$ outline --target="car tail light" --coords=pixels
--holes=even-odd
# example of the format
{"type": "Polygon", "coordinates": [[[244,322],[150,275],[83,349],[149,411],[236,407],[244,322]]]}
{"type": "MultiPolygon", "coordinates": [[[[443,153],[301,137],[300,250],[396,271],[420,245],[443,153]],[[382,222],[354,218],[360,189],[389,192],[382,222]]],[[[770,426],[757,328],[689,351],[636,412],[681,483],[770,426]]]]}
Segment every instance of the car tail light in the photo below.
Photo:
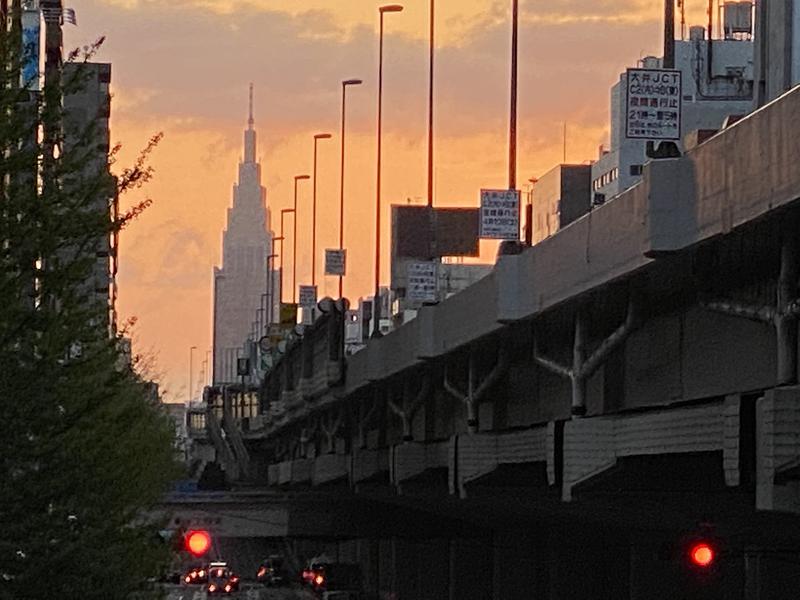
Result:
{"type": "Polygon", "coordinates": [[[213,592],[217,591],[215,590],[217,589],[215,584],[210,584],[208,588],[208,591],[213,593],[213,592]]]}
{"type": "Polygon", "coordinates": [[[257,576],[262,576],[266,573],[266,569],[263,567],[261,567],[258,571],[257,576]]]}
{"type": "Polygon", "coordinates": [[[321,586],[324,582],[324,578],[321,574],[317,574],[314,578],[314,582],[317,586],[321,586]]]}
{"type": "Polygon", "coordinates": [[[229,584],[227,584],[224,589],[226,593],[227,592],[231,592],[232,588],[233,587],[229,584]]]}
{"type": "Polygon", "coordinates": [[[205,576],[205,572],[204,570],[200,570],[197,574],[199,577],[203,577],[205,576]]]}

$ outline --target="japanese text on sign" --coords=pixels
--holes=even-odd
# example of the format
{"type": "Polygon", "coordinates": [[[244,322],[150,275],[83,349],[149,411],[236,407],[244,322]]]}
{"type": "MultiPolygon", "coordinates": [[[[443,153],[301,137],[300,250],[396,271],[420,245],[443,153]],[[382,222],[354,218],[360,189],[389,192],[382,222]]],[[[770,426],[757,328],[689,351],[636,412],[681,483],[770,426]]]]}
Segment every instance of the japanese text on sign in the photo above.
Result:
{"type": "Polygon", "coordinates": [[[436,300],[437,284],[437,271],[436,264],[431,262],[421,262],[408,264],[407,280],[408,278],[406,296],[409,300],[421,302],[432,302],[436,300]]]}
{"type": "Polygon", "coordinates": [[[481,190],[480,229],[480,237],[488,239],[519,240],[519,190],[481,190]]]}
{"type": "Polygon", "coordinates": [[[682,87],[681,72],[676,70],[644,69],[627,69],[626,138],[654,140],[679,140],[681,135],[682,87]]]}
{"type": "Polygon", "coordinates": [[[305,309],[315,307],[317,303],[317,290],[316,286],[302,285],[299,288],[299,305],[305,309]]]}
{"type": "Polygon", "coordinates": [[[346,250],[341,249],[326,249],[325,254],[325,275],[342,276],[346,275],[346,250]]]}

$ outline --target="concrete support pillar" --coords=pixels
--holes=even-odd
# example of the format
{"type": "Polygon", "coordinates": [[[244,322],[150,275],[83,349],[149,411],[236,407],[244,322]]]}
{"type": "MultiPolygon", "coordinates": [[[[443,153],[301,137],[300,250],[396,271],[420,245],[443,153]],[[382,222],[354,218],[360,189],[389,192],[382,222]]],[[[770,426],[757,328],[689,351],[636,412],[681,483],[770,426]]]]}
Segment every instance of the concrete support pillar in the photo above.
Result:
{"type": "Polygon", "coordinates": [[[534,538],[525,531],[512,531],[505,530],[496,532],[492,539],[493,569],[492,600],[518,600],[543,599],[547,598],[547,580],[542,575],[543,560],[534,538]]]}
{"type": "Polygon", "coordinates": [[[777,309],[775,319],[775,325],[777,332],[777,366],[778,370],[777,379],[778,385],[786,385],[796,383],[798,374],[797,353],[797,319],[792,310],[792,306],[797,298],[798,268],[798,253],[796,233],[797,220],[788,218],[782,230],[781,261],[777,295],[777,309]]]}
{"type": "Polygon", "coordinates": [[[484,600],[492,597],[493,563],[491,555],[485,551],[490,540],[472,538],[474,539],[452,539],[450,545],[449,592],[448,599],[453,600],[484,600]]]}

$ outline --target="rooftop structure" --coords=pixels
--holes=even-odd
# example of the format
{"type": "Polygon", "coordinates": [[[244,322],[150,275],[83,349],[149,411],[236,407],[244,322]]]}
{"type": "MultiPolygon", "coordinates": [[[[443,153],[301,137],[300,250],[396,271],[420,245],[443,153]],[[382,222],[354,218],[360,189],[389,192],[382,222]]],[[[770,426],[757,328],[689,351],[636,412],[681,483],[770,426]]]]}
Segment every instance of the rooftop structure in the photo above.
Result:
{"type": "MultiPolygon", "coordinates": [[[[747,114],[752,110],[754,43],[748,40],[712,40],[710,48],[703,27],[693,27],[688,41],[675,41],[675,68],[682,73],[682,98],[683,106],[678,147],[684,149],[682,140],[689,133],[698,130],[720,130],[729,116],[747,114]]],[[[619,80],[611,89],[611,110],[610,148],[601,148],[599,157],[592,167],[592,198],[595,203],[600,203],[617,195],[641,180],[643,165],[646,161],[646,139],[626,139],[626,74],[622,73],[619,80]]],[[[642,68],[663,69],[663,58],[647,57],[642,62],[642,68]]]]}
{"type": "Polygon", "coordinates": [[[532,242],[536,244],[585,214],[590,210],[591,165],[567,165],[556,166],[534,182],[531,195],[532,211],[532,242]]]}

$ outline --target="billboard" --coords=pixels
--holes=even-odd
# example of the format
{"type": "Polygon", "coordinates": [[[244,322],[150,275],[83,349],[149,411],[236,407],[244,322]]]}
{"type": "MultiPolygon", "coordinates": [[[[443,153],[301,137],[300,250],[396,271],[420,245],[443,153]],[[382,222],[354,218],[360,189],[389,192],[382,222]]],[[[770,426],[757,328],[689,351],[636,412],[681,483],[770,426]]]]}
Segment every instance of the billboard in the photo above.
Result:
{"type": "Polygon", "coordinates": [[[39,10],[24,10],[21,18],[22,30],[23,56],[20,78],[22,86],[31,91],[37,91],[41,90],[40,73],[41,35],[41,19],[39,10]]]}
{"type": "Polygon", "coordinates": [[[346,250],[342,249],[325,249],[325,275],[342,276],[346,275],[346,250]]]}
{"type": "Polygon", "coordinates": [[[317,303],[317,286],[301,285],[299,288],[299,306],[305,309],[312,309],[316,307],[317,303]]]}
{"type": "Polygon", "coordinates": [[[392,210],[392,255],[401,258],[429,259],[445,256],[462,256],[477,257],[479,253],[478,222],[478,210],[474,208],[431,208],[427,206],[419,206],[393,205],[392,210]]]}
{"type": "Polygon", "coordinates": [[[632,139],[657,140],[679,140],[681,136],[682,86],[681,71],[661,69],[628,69],[626,87],[626,137],[632,139]]]}
{"type": "Polygon", "coordinates": [[[434,302],[437,298],[437,264],[433,262],[417,262],[408,264],[408,269],[406,291],[406,298],[412,301],[423,302],[434,302]]]}
{"type": "Polygon", "coordinates": [[[520,195],[518,190],[493,190],[481,189],[480,218],[480,237],[484,239],[519,240],[520,236],[520,195]]]}

